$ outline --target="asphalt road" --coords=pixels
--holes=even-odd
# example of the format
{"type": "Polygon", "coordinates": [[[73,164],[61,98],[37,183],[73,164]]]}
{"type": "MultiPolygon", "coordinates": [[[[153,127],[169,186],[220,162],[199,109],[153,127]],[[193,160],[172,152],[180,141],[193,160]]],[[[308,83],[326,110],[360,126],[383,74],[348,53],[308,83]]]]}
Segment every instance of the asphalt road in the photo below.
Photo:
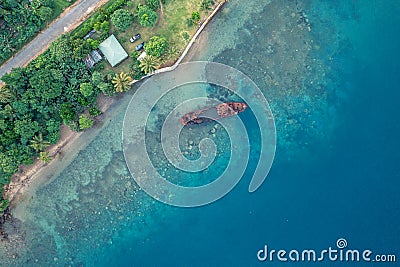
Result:
{"type": "Polygon", "coordinates": [[[84,21],[91,12],[109,0],[80,0],[61,14],[61,17],[55,21],[47,28],[43,31],[33,40],[23,48],[10,60],[0,67],[0,78],[6,73],[8,73],[14,68],[24,66],[27,64],[39,54],[45,50],[50,44],[53,41],[62,34],[75,28],[84,21]]]}

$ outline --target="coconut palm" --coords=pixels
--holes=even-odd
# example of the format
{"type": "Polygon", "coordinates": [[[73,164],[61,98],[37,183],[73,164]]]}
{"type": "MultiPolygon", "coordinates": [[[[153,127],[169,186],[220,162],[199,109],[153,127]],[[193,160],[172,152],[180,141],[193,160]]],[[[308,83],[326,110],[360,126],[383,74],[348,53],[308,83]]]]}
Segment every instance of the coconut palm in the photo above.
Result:
{"type": "Polygon", "coordinates": [[[52,157],[50,156],[48,151],[43,151],[45,152],[40,152],[39,155],[38,159],[46,163],[49,163],[51,161],[52,157]]]}
{"type": "Polygon", "coordinates": [[[42,151],[49,146],[50,146],[50,142],[43,140],[43,137],[41,132],[38,136],[33,137],[33,139],[29,142],[31,142],[30,146],[36,151],[42,151]]]}
{"type": "Polygon", "coordinates": [[[118,92],[122,92],[130,90],[132,78],[128,75],[123,72],[119,73],[121,74],[117,74],[113,77],[112,82],[117,93],[118,92]]]}
{"type": "Polygon", "coordinates": [[[0,102],[5,103],[11,102],[10,101],[13,96],[13,95],[9,88],[5,85],[0,85],[0,102]]]}
{"type": "Polygon", "coordinates": [[[146,55],[140,62],[139,68],[146,74],[151,73],[159,66],[159,62],[157,58],[153,56],[149,55],[146,55]]]}

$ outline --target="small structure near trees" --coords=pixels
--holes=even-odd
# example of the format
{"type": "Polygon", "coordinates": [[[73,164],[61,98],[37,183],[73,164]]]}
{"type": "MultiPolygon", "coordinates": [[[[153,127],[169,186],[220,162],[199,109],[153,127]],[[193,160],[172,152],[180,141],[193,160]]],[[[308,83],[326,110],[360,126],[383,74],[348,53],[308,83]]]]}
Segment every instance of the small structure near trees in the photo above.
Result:
{"type": "Polygon", "coordinates": [[[87,56],[85,59],[85,63],[88,68],[92,68],[94,65],[100,61],[101,61],[102,57],[99,52],[98,50],[92,50],[87,56]]]}
{"type": "Polygon", "coordinates": [[[127,53],[122,46],[118,41],[114,35],[111,35],[104,41],[99,45],[99,49],[103,54],[112,67],[116,66],[118,64],[128,57],[127,53]]]}

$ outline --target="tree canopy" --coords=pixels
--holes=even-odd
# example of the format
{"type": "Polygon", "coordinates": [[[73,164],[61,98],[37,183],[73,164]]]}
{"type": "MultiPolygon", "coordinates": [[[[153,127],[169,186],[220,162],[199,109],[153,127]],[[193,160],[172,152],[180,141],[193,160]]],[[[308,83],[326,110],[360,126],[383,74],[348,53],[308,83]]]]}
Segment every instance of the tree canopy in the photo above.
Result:
{"type": "Polygon", "coordinates": [[[88,97],[92,96],[93,92],[94,94],[93,85],[90,83],[84,83],[80,84],[80,91],[84,97],[88,97]]]}
{"type": "Polygon", "coordinates": [[[46,0],[36,0],[32,1],[26,0],[8,0],[6,1],[0,1],[0,63],[5,61],[41,30],[45,27],[47,21],[53,13],[54,2],[46,0]]]}
{"type": "Polygon", "coordinates": [[[122,9],[117,9],[111,16],[111,21],[116,28],[122,31],[124,31],[128,29],[131,24],[133,20],[132,16],[128,10],[122,9]]]}
{"type": "Polygon", "coordinates": [[[94,123],[93,119],[89,118],[86,114],[82,114],[79,118],[79,126],[81,130],[84,130],[92,127],[94,123]]]}
{"type": "MultiPolygon", "coordinates": [[[[78,115],[83,112],[85,108],[79,100],[83,97],[89,107],[95,99],[96,94],[99,90],[95,89],[91,82],[92,76],[79,56],[74,53],[82,48],[86,42],[73,42],[67,34],[56,40],[49,49],[23,68],[16,68],[10,73],[2,76],[2,81],[6,84],[0,87],[0,188],[14,174],[21,163],[31,163],[48,144],[58,142],[60,125],[62,122],[74,126],[78,121],[78,115]]],[[[98,80],[103,80],[96,74],[98,80]]]]}
{"type": "Polygon", "coordinates": [[[198,23],[200,20],[200,13],[197,11],[193,11],[195,12],[192,12],[191,19],[194,21],[192,22],[198,23]]]}
{"type": "Polygon", "coordinates": [[[139,22],[142,26],[148,27],[152,27],[157,23],[158,17],[157,13],[148,6],[146,5],[140,5],[139,3],[137,11],[137,15],[139,22]]]}
{"type": "Polygon", "coordinates": [[[148,6],[155,11],[157,10],[160,4],[159,0],[147,0],[145,1],[148,6]]]}
{"type": "Polygon", "coordinates": [[[145,45],[145,49],[147,54],[152,56],[159,57],[167,51],[168,46],[168,42],[166,38],[165,37],[155,36],[154,36],[150,38],[150,39],[145,45]]]}

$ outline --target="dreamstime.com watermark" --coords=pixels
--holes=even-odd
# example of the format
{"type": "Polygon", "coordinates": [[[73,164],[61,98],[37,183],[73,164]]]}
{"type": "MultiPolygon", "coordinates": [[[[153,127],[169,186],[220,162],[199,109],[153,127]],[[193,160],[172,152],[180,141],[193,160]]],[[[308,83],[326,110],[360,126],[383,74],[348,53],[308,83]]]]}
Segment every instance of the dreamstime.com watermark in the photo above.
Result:
{"type": "MultiPolygon", "coordinates": [[[[246,128],[240,116],[234,116],[217,121],[220,125],[227,132],[231,146],[229,163],[222,174],[218,177],[214,177],[213,181],[203,186],[191,187],[180,186],[172,183],[159,174],[154,166],[146,146],[146,128],[150,114],[158,102],[179,87],[190,85],[197,88],[201,84],[209,84],[225,88],[243,100],[252,112],[257,121],[261,139],[259,159],[248,188],[248,192],[254,192],[261,186],[268,174],[274,158],[276,146],[276,135],[274,119],[269,105],[262,92],[250,78],[238,70],[223,64],[212,62],[189,62],[178,66],[174,71],[158,74],[145,81],[133,96],[127,108],[123,122],[122,141],[123,153],[130,173],[142,190],[155,199],[170,205],[182,207],[194,207],[209,204],[219,199],[232,190],[242,177],[249,163],[250,143],[246,128]]],[[[168,105],[174,104],[173,110],[168,114],[163,122],[161,132],[161,143],[164,154],[170,164],[177,170],[185,172],[200,172],[212,164],[216,157],[216,145],[212,138],[205,138],[200,141],[198,146],[201,156],[195,160],[191,160],[184,156],[179,146],[180,134],[185,126],[180,123],[180,118],[186,113],[205,108],[204,103],[212,102],[213,106],[222,102],[217,99],[203,96],[193,96],[181,101],[179,97],[171,98],[168,105]]],[[[182,96],[188,92],[180,88],[182,96]]]]}
{"type": "Polygon", "coordinates": [[[385,262],[396,263],[396,254],[375,254],[372,250],[368,249],[360,250],[347,248],[348,244],[346,239],[341,238],[336,241],[336,247],[328,247],[327,249],[319,250],[307,249],[301,250],[291,249],[293,250],[275,249],[270,249],[266,244],[263,249],[262,249],[257,252],[257,259],[262,262],[321,262],[325,261],[338,262],[385,262]]]}

